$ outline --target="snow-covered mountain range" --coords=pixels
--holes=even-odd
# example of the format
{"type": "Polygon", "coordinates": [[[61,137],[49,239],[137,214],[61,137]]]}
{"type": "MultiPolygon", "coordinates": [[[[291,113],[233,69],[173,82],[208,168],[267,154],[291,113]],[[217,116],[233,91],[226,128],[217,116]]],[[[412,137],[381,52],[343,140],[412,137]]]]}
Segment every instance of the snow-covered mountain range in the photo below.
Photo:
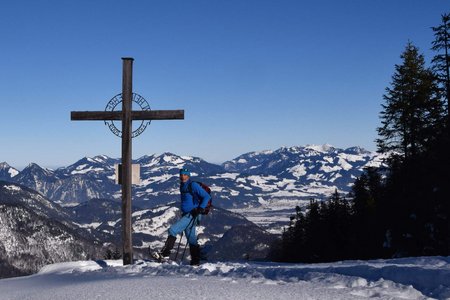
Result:
{"type": "MultiPolygon", "coordinates": [[[[213,192],[216,206],[234,209],[275,205],[288,201],[293,208],[300,202],[311,198],[322,199],[329,197],[336,189],[343,194],[349,192],[352,183],[366,166],[381,166],[383,157],[374,152],[370,152],[358,147],[343,149],[335,148],[329,145],[300,147],[284,147],[274,151],[251,152],[219,165],[209,163],[197,157],[184,156],[168,153],[157,155],[143,156],[133,162],[141,165],[141,183],[133,187],[133,200],[135,205],[144,208],[149,208],[178,200],[178,171],[182,166],[191,169],[194,177],[210,186],[213,192]]],[[[69,166],[53,170],[44,169],[35,164],[31,164],[19,172],[5,163],[0,163],[0,180],[12,181],[34,189],[54,201],[60,203],[79,203],[95,198],[120,199],[120,186],[115,184],[114,165],[121,161],[102,155],[91,158],[84,158],[69,166]]]]}
{"type": "Polygon", "coordinates": [[[7,276],[15,276],[37,271],[45,264],[70,260],[97,258],[101,255],[103,244],[94,235],[74,223],[69,213],[62,207],[45,198],[40,194],[26,187],[6,182],[0,180],[0,277],[7,276]]]}
{"type": "MultiPolygon", "coordinates": [[[[272,151],[249,152],[220,165],[209,163],[199,157],[182,156],[171,153],[156,154],[142,157],[133,162],[140,165],[140,173],[141,183],[133,186],[133,206],[150,209],[178,201],[179,195],[178,171],[182,167],[187,167],[192,171],[194,180],[199,180],[212,187],[214,206],[225,208],[243,215],[253,222],[274,233],[279,233],[289,220],[289,216],[297,205],[302,207],[308,203],[310,199],[326,199],[336,190],[344,194],[349,192],[354,181],[361,173],[365,167],[379,167],[383,162],[384,157],[374,152],[367,151],[359,147],[341,149],[328,145],[311,145],[300,147],[285,147],[272,151]]],[[[64,206],[78,204],[94,199],[106,199],[119,200],[121,196],[119,185],[115,184],[115,165],[121,160],[102,155],[90,158],[85,157],[71,165],[53,170],[45,169],[33,163],[20,171],[4,163],[0,163],[0,179],[20,184],[36,190],[51,200],[64,206]]]]}

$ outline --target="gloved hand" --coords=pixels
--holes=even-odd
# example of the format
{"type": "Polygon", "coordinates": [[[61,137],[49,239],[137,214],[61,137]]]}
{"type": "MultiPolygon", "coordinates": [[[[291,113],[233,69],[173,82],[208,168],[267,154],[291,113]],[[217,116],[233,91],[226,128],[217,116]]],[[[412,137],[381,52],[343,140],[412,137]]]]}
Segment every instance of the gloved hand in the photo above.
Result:
{"type": "Polygon", "coordinates": [[[204,214],[204,209],[200,207],[197,207],[195,208],[190,212],[191,214],[194,218],[198,216],[200,214],[204,214]]]}

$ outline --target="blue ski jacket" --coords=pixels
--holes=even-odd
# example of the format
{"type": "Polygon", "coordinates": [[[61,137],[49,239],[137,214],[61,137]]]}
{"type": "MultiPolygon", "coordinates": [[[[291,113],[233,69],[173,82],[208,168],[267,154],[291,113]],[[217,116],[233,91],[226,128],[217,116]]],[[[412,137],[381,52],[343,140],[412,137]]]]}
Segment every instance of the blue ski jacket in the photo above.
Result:
{"type": "Polygon", "coordinates": [[[197,182],[194,182],[189,179],[186,183],[180,183],[181,205],[181,210],[183,214],[187,214],[197,207],[206,208],[207,204],[211,197],[197,182]],[[189,184],[191,184],[192,194],[190,193],[189,188],[189,184]]]}

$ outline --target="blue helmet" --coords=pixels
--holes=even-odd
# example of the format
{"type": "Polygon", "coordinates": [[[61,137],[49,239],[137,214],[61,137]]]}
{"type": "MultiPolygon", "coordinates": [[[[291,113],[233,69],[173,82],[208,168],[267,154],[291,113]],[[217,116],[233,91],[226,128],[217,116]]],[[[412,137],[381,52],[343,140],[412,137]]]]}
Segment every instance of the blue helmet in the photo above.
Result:
{"type": "Polygon", "coordinates": [[[180,175],[186,175],[191,176],[189,169],[185,168],[181,168],[183,169],[180,169],[180,175]]]}

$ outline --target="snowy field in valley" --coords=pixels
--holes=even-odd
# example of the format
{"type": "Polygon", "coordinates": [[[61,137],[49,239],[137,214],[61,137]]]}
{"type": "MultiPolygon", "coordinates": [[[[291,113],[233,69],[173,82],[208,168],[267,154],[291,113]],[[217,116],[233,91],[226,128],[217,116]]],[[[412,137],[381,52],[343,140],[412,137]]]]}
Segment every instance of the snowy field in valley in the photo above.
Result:
{"type": "Polygon", "coordinates": [[[450,299],[450,257],[420,257],[385,260],[355,261],[315,264],[245,263],[206,263],[197,267],[172,263],[161,264],[147,261],[138,261],[133,265],[123,266],[121,261],[84,261],[55,264],[46,266],[37,274],[31,276],[14,278],[0,280],[0,299],[16,300],[37,299],[64,299],[68,300],[95,299],[274,299],[450,299]]]}
{"type": "Polygon", "coordinates": [[[242,215],[250,221],[256,224],[272,234],[280,234],[283,232],[283,228],[289,226],[290,216],[295,215],[295,207],[300,206],[303,210],[310,202],[310,200],[292,200],[280,199],[265,201],[261,197],[260,202],[261,206],[241,208],[242,209],[228,209],[231,211],[242,215]]]}

